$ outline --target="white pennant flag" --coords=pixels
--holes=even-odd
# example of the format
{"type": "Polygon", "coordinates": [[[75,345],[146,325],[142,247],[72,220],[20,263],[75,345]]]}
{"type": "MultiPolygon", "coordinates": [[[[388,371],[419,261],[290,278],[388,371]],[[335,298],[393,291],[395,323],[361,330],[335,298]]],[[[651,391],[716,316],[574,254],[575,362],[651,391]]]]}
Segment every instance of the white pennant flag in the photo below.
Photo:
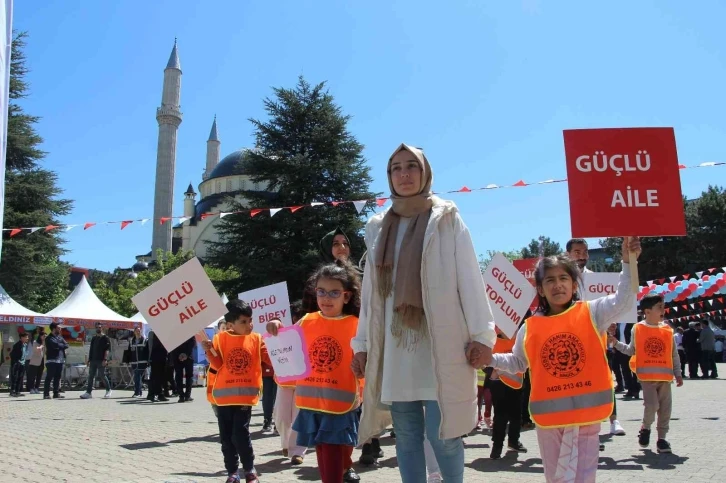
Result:
{"type": "Polygon", "coordinates": [[[690,306],[693,310],[695,308],[694,305],[695,304],[690,304],[690,306]]]}
{"type": "Polygon", "coordinates": [[[30,229],[30,232],[31,234],[34,233],[42,228],[43,227],[34,227],[30,229]]]}
{"type": "Polygon", "coordinates": [[[319,206],[321,206],[325,204],[321,202],[313,202],[309,204],[311,205],[310,206],[314,207],[319,206]]]}
{"type": "Polygon", "coordinates": [[[499,186],[495,184],[489,184],[484,188],[487,189],[492,189],[499,188],[499,186]]]}
{"type": "Polygon", "coordinates": [[[554,183],[555,180],[553,179],[549,179],[547,180],[541,181],[535,184],[545,184],[554,183]]]}
{"type": "Polygon", "coordinates": [[[220,212],[219,217],[219,218],[223,218],[228,215],[232,213],[229,212],[220,212]]]}
{"type": "Polygon", "coordinates": [[[73,225],[69,225],[65,226],[65,227],[64,231],[67,232],[74,228],[75,227],[79,225],[75,224],[73,225]]]}
{"type": "Polygon", "coordinates": [[[713,300],[711,299],[709,299],[708,302],[710,305],[711,306],[713,306],[713,300]]]}
{"type": "Polygon", "coordinates": [[[353,201],[353,203],[356,209],[358,214],[360,214],[364,208],[367,203],[367,201],[365,200],[362,200],[358,201],[353,201]]]}
{"type": "Polygon", "coordinates": [[[672,283],[674,280],[675,280],[676,276],[671,276],[670,279],[672,283]]]}
{"type": "Polygon", "coordinates": [[[703,271],[699,271],[701,272],[697,272],[696,274],[700,279],[701,275],[702,277],[703,271]]]}
{"type": "Polygon", "coordinates": [[[146,224],[149,220],[150,219],[144,219],[140,220],[141,222],[141,224],[142,226],[146,224]]]}
{"type": "Polygon", "coordinates": [[[185,216],[179,218],[179,223],[182,224],[187,221],[190,220],[191,217],[185,216]]]}
{"type": "Polygon", "coordinates": [[[282,210],[282,208],[272,208],[268,211],[270,211],[270,217],[272,217],[276,214],[282,210]]]}

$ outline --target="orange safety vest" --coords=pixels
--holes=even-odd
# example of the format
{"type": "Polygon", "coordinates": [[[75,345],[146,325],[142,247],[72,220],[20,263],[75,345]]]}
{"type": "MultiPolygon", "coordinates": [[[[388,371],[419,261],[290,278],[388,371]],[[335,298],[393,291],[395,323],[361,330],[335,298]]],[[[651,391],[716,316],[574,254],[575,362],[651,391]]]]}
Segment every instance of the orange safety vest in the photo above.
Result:
{"type": "Polygon", "coordinates": [[[218,371],[212,391],[212,399],[217,406],[256,406],[259,400],[262,383],[262,373],[261,354],[262,338],[260,334],[238,335],[227,332],[217,334],[218,350],[223,360],[223,365],[218,371]]]}
{"type": "Polygon", "coordinates": [[[636,356],[634,355],[630,357],[629,362],[629,367],[631,371],[631,372],[636,373],[636,356]]]}
{"type": "Polygon", "coordinates": [[[351,369],[353,353],[349,343],[357,332],[358,318],[354,316],[346,316],[339,318],[327,318],[318,312],[307,314],[299,323],[307,343],[312,372],[310,376],[304,379],[297,380],[295,401],[298,408],[333,414],[346,414],[356,407],[359,391],[359,384],[351,369]]]}
{"type": "MultiPolygon", "coordinates": [[[[523,384],[523,373],[512,374],[498,370],[499,379],[508,386],[514,389],[521,389],[523,384]]],[[[495,353],[511,353],[515,342],[515,339],[507,339],[499,337],[498,336],[492,352],[495,353]]]]}
{"type": "Polygon", "coordinates": [[[216,379],[216,374],[211,371],[213,370],[216,372],[218,370],[210,365],[207,370],[207,374],[206,379],[207,377],[206,392],[207,400],[212,404],[216,404],[212,396],[212,392],[216,379]]]}
{"type": "Polygon", "coordinates": [[[590,314],[589,302],[578,302],[562,313],[554,316],[532,316],[526,320],[525,349],[530,371],[531,387],[529,408],[532,419],[538,426],[547,428],[589,425],[605,420],[613,413],[613,390],[612,379],[601,337],[590,314]]]}
{"type": "Polygon", "coordinates": [[[640,381],[664,381],[668,382],[674,380],[672,355],[673,345],[673,329],[667,325],[651,326],[645,323],[638,323],[635,327],[635,373],[640,381]]]}

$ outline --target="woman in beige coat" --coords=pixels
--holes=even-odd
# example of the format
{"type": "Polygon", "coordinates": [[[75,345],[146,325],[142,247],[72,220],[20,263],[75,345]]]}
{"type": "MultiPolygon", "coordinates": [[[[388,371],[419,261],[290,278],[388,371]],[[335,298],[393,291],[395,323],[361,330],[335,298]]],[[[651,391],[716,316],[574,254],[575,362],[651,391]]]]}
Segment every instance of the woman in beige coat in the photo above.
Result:
{"type": "Polygon", "coordinates": [[[431,190],[433,176],[427,159],[420,149],[401,144],[392,155],[388,164],[388,178],[393,208],[371,218],[366,227],[365,241],[368,249],[358,330],[351,344],[355,354],[353,368],[359,377],[365,376],[364,409],[358,440],[363,441],[378,434],[393,422],[396,432],[397,459],[403,483],[425,483],[424,434],[428,435],[445,482],[463,483],[464,451],[461,436],[468,433],[476,424],[476,371],[473,366],[480,366],[495,343],[494,324],[471,237],[454,204],[433,196],[431,190]]]}

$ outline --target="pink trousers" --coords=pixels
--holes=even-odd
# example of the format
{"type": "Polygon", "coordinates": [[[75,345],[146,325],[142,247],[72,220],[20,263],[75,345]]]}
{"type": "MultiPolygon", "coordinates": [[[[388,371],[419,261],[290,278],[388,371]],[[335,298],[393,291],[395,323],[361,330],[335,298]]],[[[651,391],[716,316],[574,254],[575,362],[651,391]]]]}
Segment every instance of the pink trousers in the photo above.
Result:
{"type": "Polygon", "coordinates": [[[588,483],[595,482],[599,455],[599,441],[600,423],[578,427],[576,428],[536,428],[538,443],[543,462],[546,483],[588,483]],[[574,429],[578,429],[576,439],[577,460],[568,461],[568,457],[572,452],[574,448],[569,444],[573,439],[567,435],[574,429]]]}

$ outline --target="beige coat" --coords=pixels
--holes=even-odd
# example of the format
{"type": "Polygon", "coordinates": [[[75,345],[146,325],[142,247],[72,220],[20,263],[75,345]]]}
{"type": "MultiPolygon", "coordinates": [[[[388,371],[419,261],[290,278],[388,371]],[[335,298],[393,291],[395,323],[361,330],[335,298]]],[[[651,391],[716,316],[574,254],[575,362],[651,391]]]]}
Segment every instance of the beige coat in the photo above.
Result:
{"type": "MultiPolygon", "coordinates": [[[[431,340],[433,364],[437,389],[437,400],[441,409],[442,417],[439,433],[440,440],[459,437],[471,431],[476,425],[477,397],[477,371],[469,365],[464,354],[468,343],[475,340],[493,348],[496,338],[493,319],[488,303],[484,284],[470,234],[453,202],[435,198],[432,212],[425,235],[421,275],[423,287],[423,302],[431,340]]],[[[363,443],[381,432],[392,423],[388,406],[381,404],[381,388],[383,371],[384,319],[385,302],[376,289],[375,256],[376,246],[385,212],[372,217],[366,227],[365,240],[368,250],[363,282],[362,303],[357,335],[351,342],[354,352],[367,352],[366,381],[364,392],[364,409],[359,431],[359,441],[363,443]]]]}

